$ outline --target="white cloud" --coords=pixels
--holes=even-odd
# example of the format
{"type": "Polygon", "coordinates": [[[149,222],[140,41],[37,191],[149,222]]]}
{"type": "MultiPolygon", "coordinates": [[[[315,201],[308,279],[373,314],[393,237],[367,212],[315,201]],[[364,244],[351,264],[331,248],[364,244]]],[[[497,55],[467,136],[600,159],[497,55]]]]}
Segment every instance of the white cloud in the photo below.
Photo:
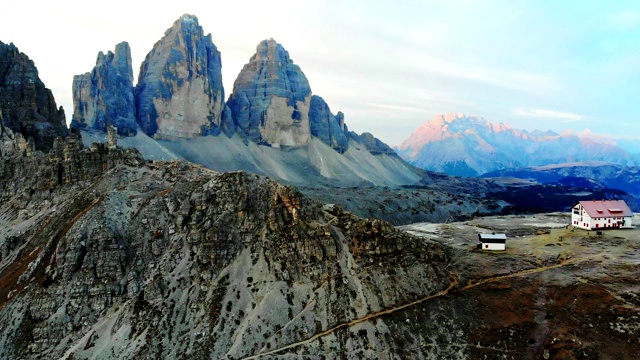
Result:
{"type": "Polygon", "coordinates": [[[564,122],[575,122],[583,120],[585,118],[581,115],[567,112],[563,112],[545,109],[536,109],[519,108],[512,110],[515,115],[527,117],[538,118],[555,119],[564,120],[564,122]]]}

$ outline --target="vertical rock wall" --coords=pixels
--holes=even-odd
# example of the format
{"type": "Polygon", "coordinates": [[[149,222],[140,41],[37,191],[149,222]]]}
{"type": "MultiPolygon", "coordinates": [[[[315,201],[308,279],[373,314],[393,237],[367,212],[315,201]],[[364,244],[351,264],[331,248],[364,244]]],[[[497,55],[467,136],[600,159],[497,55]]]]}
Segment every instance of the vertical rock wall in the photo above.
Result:
{"type": "Polygon", "coordinates": [[[64,109],[57,107],[52,93],[39,78],[37,69],[32,61],[12,44],[8,45],[0,42],[0,112],[2,112],[3,124],[14,132],[19,133],[26,139],[33,138],[38,150],[47,151],[51,149],[54,139],[58,136],[66,136],[68,130],[65,120],[64,109]]]}
{"type": "Polygon", "coordinates": [[[274,145],[299,146],[304,145],[310,141],[309,111],[311,100],[311,91],[307,79],[298,66],[294,64],[286,50],[274,40],[263,40],[258,46],[256,53],[243,68],[234,84],[234,90],[227,104],[231,110],[236,126],[247,134],[250,139],[256,142],[274,145]]]}
{"type": "Polygon", "coordinates": [[[105,55],[102,51],[98,55],[95,66],[92,72],[74,76],[73,85],[73,93],[74,111],[71,126],[82,129],[92,129],[106,132],[109,126],[115,126],[120,135],[135,135],[137,131],[133,90],[133,76],[130,47],[126,41],[116,45],[115,53],[110,51],[105,55]]]}
{"type": "Polygon", "coordinates": [[[338,152],[343,153],[348,149],[349,136],[344,123],[344,117],[340,111],[336,117],[332,114],[329,107],[324,100],[320,96],[312,95],[309,114],[310,127],[311,135],[315,136],[338,152]]]}
{"type": "Polygon", "coordinates": [[[138,83],[135,89],[136,106],[139,126],[147,135],[159,138],[189,138],[201,135],[220,133],[222,115],[224,108],[224,92],[222,82],[220,53],[212,42],[210,34],[206,36],[194,15],[183,15],[165,33],[164,37],[156,43],[145,59],[141,66],[138,83]]]}

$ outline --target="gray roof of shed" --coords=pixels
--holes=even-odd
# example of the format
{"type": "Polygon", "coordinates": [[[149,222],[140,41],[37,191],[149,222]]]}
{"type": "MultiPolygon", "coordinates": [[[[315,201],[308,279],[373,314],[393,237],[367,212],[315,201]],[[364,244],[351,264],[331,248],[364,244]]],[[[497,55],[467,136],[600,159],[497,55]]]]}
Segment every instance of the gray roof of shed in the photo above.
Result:
{"type": "Polygon", "coordinates": [[[480,233],[482,234],[478,234],[479,239],[484,242],[493,243],[504,243],[507,238],[505,234],[496,234],[494,233],[490,234],[484,233],[480,233]]]}

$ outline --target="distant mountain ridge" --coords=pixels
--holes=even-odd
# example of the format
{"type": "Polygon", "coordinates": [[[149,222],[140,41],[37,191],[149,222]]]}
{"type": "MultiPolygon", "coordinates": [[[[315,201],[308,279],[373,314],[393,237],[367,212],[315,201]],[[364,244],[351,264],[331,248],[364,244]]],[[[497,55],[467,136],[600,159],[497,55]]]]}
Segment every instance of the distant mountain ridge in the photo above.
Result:
{"type": "Polygon", "coordinates": [[[450,113],[436,116],[423,124],[397,149],[400,156],[411,164],[424,169],[460,176],[476,176],[489,172],[504,169],[512,169],[561,163],[585,161],[602,161],[622,165],[634,165],[636,161],[635,157],[605,138],[598,136],[588,131],[581,133],[568,133],[558,134],[552,131],[531,131],[521,130],[504,123],[494,124],[481,117],[450,113]]]}
{"type": "Polygon", "coordinates": [[[576,179],[591,179],[598,182],[591,185],[598,188],[600,184],[609,188],[622,190],[640,199],[640,167],[636,166],[625,166],[601,162],[583,162],[581,163],[570,163],[527,168],[511,170],[503,170],[486,173],[481,177],[488,178],[514,178],[527,179],[542,184],[550,184],[555,183],[566,184],[569,180],[576,179]]]}

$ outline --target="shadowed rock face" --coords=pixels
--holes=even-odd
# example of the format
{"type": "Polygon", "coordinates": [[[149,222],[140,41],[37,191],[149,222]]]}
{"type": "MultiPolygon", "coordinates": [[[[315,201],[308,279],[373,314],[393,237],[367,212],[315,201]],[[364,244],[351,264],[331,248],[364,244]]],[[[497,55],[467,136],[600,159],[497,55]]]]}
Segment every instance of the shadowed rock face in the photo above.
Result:
{"type": "Polygon", "coordinates": [[[200,135],[219,134],[223,118],[230,122],[230,116],[223,117],[224,105],[224,92],[222,82],[220,53],[212,42],[211,35],[204,36],[203,30],[194,15],[183,15],[165,33],[164,37],[156,43],[141,65],[138,83],[135,89],[136,108],[139,126],[147,135],[159,138],[190,138],[200,135]]]}
{"type": "Polygon", "coordinates": [[[37,150],[48,151],[52,147],[54,139],[58,136],[66,136],[68,130],[65,120],[65,115],[62,107],[58,108],[51,92],[38,77],[38,72],[32,60],[22,53],[12,44],[8,45],[0,42],[0,110],[2,114],[3,124],[14,132],[19,133],[26,139],[33,138],[35,142],[37,150]]]}
{"type": "Polygon", "coordinates": [[[394,150],[389,147],[388,145],[372,135],[371,133],[365,132],[360,135],[354,132],[350,132],[349,134],[352,139],[364,145],[365,147],[371,154],[376,155],[385,154],[393,156],[397,156],[394,150]]]}
{"type": "Polygon", "coordinates": [[[135,135],[137,131],[133,90],[133,76],[130,47],[126,41],[116,45],[115,53],[110,51],[105,55],[102,51],[98,55],[95,66],[92,72],[74,76],[73,83],[73,93],[74,111],[71,126],[82,129],[91,129],[101,131],[106,133],[107,127],[111,125],[116,127],[120,135],[135,135]]]}
{"type": "Polygon", "coordinates": [[[234,84],[234,90],[227,103],[238,128],[245,132],[252,141],[276,145],[298,146],[307,144],[310,138],[309,115],[309,109],[311,101],[311,91],[307,79],[298,66],[294,64],[286,50],[274,40],[263,40],[258,46],[255,54],[243,68],[234,84]]]}
{"type": "Polygon", "coordinates": [[[348,131],[344,123],[344,115],[339,111],[337,117],[333,115],[325,101],[320,96],[312,95],[309,113],[310,129],[312,135],[317,137],[322,141],[340,153],[344,153],[348,148],[348,144],[349,140],[348,131]]]}

